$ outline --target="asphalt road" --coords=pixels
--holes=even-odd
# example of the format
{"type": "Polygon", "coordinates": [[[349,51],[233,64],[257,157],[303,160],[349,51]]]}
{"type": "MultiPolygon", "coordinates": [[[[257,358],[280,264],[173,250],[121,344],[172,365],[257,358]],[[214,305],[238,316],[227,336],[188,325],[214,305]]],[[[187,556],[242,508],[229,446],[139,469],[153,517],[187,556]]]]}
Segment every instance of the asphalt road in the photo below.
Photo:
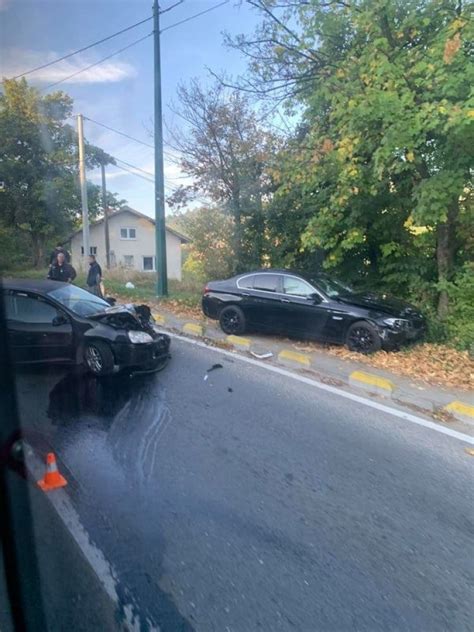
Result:
{"type": "Polygon", "coordinates": [[[18,389],[23,421],[38,452],[52,446],[70,483],[66,490],[92,542],[112,564],[120,601],[132,604],[143,630],[153,622],[163,631],[188,630],[231,632],[273,631],[412,630],[417,631],[472,630],[474,610],[473,571],[473,458],[466,454],[462,442],[362,405],[206,349],[173,340],[173,359],[167,369],[155,376],[99,380],[56,372],[30,371],[18,375],[18,389]]]}

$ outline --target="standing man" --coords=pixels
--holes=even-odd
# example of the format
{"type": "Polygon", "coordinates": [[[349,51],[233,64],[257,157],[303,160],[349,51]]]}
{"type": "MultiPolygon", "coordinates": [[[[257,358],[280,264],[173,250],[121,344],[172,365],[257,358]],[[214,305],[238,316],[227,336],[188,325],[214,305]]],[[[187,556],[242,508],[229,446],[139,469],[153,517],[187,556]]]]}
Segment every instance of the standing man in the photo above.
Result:
{"type": "Polygon", "coordinates": [[[66,263],[70,263],[70,253],[64,248],[63,248],[61,244],[57,244],[53,251],[51,252],[50,259],[50,265],[55,263],[56,259],[57,261],[57,256],[60,252],[64,254],[66,263]]]}
{"type": "Polygon", "coordinates": [[[56,260],[51,263],[48,274],[47,278],[53,280],[71,283],[75,279],[76,275],[76,271],[72,265],[66,262],[66,255],[62,251],[57,253],[56,260]]]}
{"type": "Polygon", "coordinates": [[[90,266],[86,282],[89,292],[99,297],[103,298],[102,285],[102,272],[101,267],[96,260],[95,255],[89,255],[89,266],[90,266]]]}

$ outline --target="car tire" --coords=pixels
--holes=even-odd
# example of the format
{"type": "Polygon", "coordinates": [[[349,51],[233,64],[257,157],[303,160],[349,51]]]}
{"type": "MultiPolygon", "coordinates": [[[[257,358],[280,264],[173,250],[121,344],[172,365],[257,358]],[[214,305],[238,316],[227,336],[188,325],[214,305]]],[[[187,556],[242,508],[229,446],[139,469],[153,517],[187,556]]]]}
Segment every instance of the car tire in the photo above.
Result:
{"type": "Polygon", "coordinates": [[[350,351],[353,351],[365,354],[370,354],[380,350],[382,346],[382,342],[379,333],[374,325],[367,321],[357,321],[350,326],[346,335],[346,345],[350,351]]]}
{"type": "Polygon", "coordinates": [[[114,357],[110,346],[104,342],[95,340],[86,343],[84,350],[84,361],[88,371],[97,376],[105,376],[113,373],[114,365],[114,357]]]}
{"type": "Polygon", "coordinates": [[[244,313],[238,306],[232,305],[233,306],[228,306],[222,309],[219,316],[219,323],[222,330],[229,335],[240,335],[244,333],[246,328],[246,321],[244,313]]]}

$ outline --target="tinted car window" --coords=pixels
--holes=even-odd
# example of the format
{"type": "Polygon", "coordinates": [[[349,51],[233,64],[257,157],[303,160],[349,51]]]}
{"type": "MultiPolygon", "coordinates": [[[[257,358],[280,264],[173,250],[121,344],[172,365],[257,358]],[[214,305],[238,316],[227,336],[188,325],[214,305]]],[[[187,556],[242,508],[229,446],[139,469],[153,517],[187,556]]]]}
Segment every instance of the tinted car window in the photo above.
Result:
{"type": "Polygon", "coordinates": [[[270,274],[261,274],[259,275],[255,275],[254,280],[254,289],[258,289],[268,291],[277,292],[279,289],[279,279],[278,275],[270,274]]]}
{"type": "Polygon", "coordinates": [[[6,297],[5,305],[7,318],[17,322],[30,323],[51,324],[53,320],[57,315],[57,310],[52,306],[44,302],[34,298],[20,295],[10,295],[6,297]]]}
{"type": "Polygon", "coordinates": [[[253,275],[251,276],[247,276],[238,280],[238,286],[241,288],[248,289],[252,289],[254,286],[254,281],[255,277],[253,275]]]}
{"type": "Polygon", "coordinates": [[[295,277],[287,276],[283,276],[283,292],[290,295],[301,296],[308,296],[314,293],[314,289],[307,283],[301,279],[295,277]]]}

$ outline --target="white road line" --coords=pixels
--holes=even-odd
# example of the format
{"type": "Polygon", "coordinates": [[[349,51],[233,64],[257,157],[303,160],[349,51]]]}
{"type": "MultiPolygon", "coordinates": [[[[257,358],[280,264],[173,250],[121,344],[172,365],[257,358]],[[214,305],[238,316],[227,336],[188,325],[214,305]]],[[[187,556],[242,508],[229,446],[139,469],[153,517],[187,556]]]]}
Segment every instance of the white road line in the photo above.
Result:
{"type": "Polygon", "coordinates": [[[408,413],[337,388],[273,365],[263,363],[263,362],[223,349],[209,345],[201,341],[188,338],[168,331],[164,332],[169,336],[192,345],[205,348],[266,370],[276,373],[319,389],[339,396],[394,416],[407,421],[470,444],[474,446],[474,437],[437,424],[412,414],[408,413]]]}
{"type": "MultiPolygon", "coordinates": [[[[64,487],[45,494],[47,498],[82,552],[93,571],[98,578],[108,596],[117,607],[123,609],[125,620],[121,622],[128,631],[137,632],[143,629],[143,623],[146,623],[146,628],[152,632],[160,632],[158,628],[148,619],[144,622],[137,616],[138,609],[136,604],[120,602],[117,590],[117,574],[112,566],[103,553],[91,540],[86,530],[81,523],[79,517],[64,487]]],[[[34,480],[40,479],[44,473],[44,467],[30,445],[24,442],[24,451],[26,459],[26,464],[30,474],[34,480]]]]}

